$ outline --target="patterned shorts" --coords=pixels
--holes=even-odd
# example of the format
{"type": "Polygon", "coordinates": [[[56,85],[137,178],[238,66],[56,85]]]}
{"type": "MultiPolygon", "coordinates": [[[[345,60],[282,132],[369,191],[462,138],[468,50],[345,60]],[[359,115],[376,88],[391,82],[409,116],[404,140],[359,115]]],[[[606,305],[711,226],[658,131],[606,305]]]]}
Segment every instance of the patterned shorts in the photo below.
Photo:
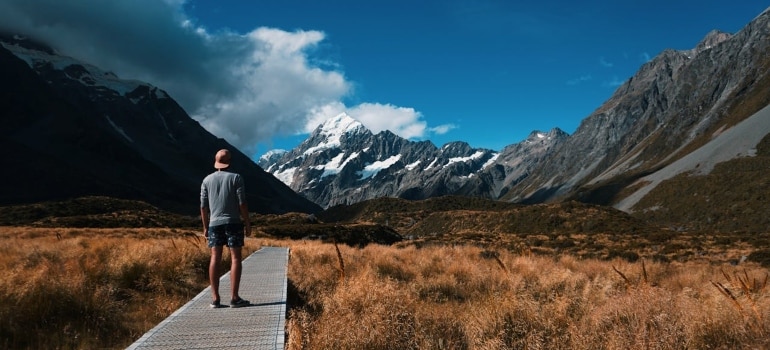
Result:
{"type": "Polygon", "coordinates": [[[226,244],[229,247],[244,247],[244,225],[239,223],[237,224],[227,224],[214,226],[210,226],[208,232],[208,247],[223,246],[226,244]]]}

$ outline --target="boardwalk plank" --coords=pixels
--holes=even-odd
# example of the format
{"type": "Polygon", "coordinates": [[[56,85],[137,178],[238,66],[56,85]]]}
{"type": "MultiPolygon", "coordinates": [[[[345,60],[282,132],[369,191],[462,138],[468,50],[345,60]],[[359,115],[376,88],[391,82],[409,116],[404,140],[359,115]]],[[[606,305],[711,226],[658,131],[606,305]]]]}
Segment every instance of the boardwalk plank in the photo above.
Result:
{"type": "MultiPolygon", "coordinates": [[[[190,301],[144,335],[127,349],[149,349],[284,349],[287,288],[288,247],[264,247],[244,260],[240,291],[242,297],[250,301],[252,305],[240,308],[226,308],[210,309],[211,293],[209,286],[190,301]]],[[[220,293],[223,297],[223,305],[226,305],[230,295],[230,278],[228,272],[220,280],[220,293]]]]}

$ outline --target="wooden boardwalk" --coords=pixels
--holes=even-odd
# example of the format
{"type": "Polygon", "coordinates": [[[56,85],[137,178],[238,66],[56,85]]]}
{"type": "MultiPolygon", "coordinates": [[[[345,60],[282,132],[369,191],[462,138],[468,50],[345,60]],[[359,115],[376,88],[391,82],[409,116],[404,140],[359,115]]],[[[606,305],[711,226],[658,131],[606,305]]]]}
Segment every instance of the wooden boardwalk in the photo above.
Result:
{"type": "MultiPolygon", "coordinates": [[[[211,292],[208,287],[158,325],[149,331],[127,349],[284,349],[285,341],[285,324],[287,293],[287,274],[289,249],[281,247],[265,247],[244,259],[240,290],[241,297],[252,302],[250,306],[239,308],[226,307],[214,309],[210,308],[211,292]]],[[[228,305],[230,293],[230,280],[228,271],[220,280],[220,292],[224,305],[228,305]]]]}

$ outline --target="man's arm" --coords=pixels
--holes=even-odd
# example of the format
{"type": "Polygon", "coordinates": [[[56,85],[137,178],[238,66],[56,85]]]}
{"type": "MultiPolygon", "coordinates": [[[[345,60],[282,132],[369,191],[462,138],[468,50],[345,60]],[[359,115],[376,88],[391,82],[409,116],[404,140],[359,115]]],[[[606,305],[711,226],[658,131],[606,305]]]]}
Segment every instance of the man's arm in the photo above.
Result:
{"type": "Polygon", "coordinates": [[[246,236],[250,236],[251,232],[251,226],[249,214],[248,207],[246,203],[242,203],[239,207],[240,207],[240,212],[244,225],[244,235],[246,236]]]}
{"type": "Polygon", "coordinates": [[[208,237],[209,217],[209,212],[208,208],[201,207],[200,210],[203,227],[204,237],[208,237]]]}
{"type": "Polygon", "coordinates": [[[201,185],[200,194],[200,211],[203,228],[204,237],[208,238],[208,229],[210,221],[210,214],[208,198],[208,190],[206,184],[206,179],[204,179],[201,185]]]}

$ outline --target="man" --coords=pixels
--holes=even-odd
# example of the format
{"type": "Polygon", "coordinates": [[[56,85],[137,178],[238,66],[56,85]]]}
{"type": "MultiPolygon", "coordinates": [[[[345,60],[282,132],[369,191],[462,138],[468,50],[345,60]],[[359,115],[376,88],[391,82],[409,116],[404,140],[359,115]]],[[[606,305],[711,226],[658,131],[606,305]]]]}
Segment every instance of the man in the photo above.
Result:
{"type": "Polygon", "coordinates": [[[211,249],[211,256],[209,268],[209,275],[213,298],[211,308],[217,308],[222,307],[219,292],[219,283],[218,264],[221,259],[224,244],[229,247],[231,259],[231,296],[230,307],[238,307],[247,306],[251,303],[239,296],[239,287],[242,269],[241,259],[245,236],[250,234],[251,229],[243,179],[239,174],[229,171],[231,156],[229,150],[223,149],[216,152],[214,167],[218,170],[205,177],[201,185],[200,202],[201,213],[204,235],[208,240],[208,245],[211,249]]]}

